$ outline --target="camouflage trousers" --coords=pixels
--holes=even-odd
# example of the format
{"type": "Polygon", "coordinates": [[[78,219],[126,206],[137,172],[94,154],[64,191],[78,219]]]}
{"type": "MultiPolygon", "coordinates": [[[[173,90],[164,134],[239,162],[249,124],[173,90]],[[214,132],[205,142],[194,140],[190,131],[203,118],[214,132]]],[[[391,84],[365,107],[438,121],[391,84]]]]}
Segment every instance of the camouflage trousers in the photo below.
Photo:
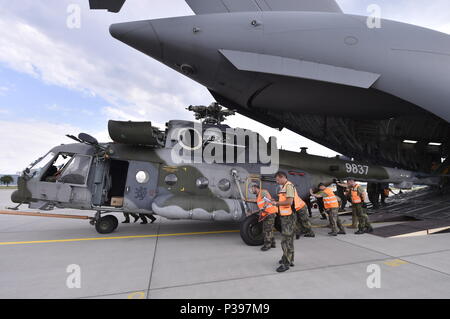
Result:
{"type": "Polygon", "coordinates": [[[358,228],[359,230],[363,230],[368,227],[371,226],[369,220],[368,216],[365,211],[366,210],[362,207],[362,203],[357,203],[359,204],[352,204],[352,213],[356,214],[356,215],[358,219],[358,228]]]}
{"type": "Polygon", "coordinates": [[[274,223],[275,225],[276,214],[269,214],[263,221],[264,244],[265,247],[271,247],[272,244],[275,244],[274,231],[273,233],[274,223]]]}
{"type": "Polygon", "coordinates": [[[281,222],[281,233],[282,237],[281,246],[283,251],[283,255],[281,259],[284,264],[289,265],[294,262],[294,230],[295,226],[296,218],[295,214],[292,214],[288,216],[280,216],[281,222]]]}
{"type": "Polygon", "coordinates": [[[358,217],[356,209],[355,204],[352,204],[352,226],[353,228],[357,228],[359,223],[358,221],[358,217]]]}
{"type": "Polygon", "coordinates": [[[333,208],[328,210],[329,219],[332,231],[333,232],[337,233],[339,228],[339,231],[341,231],[345,232],[345,229],[339,217],[338,210],[339,212],[339,208],[333,208]]]}
{"type": "Polygon", "coordinates": [[[295,227],[294,228],[294,232],[296,235],[300,235],[300,233],[304,233],[306,235],[314,234],[311,223],[310,222],[308,216],[308,212],[306,206],[305,207],[301,209],[295,213],[296,217],[295,227]]]}

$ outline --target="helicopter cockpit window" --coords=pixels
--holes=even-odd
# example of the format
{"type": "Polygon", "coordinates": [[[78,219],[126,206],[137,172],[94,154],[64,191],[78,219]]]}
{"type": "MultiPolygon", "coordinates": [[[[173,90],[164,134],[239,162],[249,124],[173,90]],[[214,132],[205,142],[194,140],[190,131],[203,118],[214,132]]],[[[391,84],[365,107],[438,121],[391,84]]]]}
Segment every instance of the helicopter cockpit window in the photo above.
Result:
{"type": "Polygon", "coordinates": [[[58,180],[58,182],[71,184],[84,185],[86,181],[88,175],[91,162],[91,157],[82,155],[76,155],[67,165],[67,167],[62,171],[62,175],[58,180]]]}
{"type": "Polygon", "coordinates": [[[47,164],[54,159],[55,155],[56,154],[52,152],[48,152],[48,153],[37,160],[33,163],[28,166],[26,170],[27,171],[33,175],[31,176],[37,176],[41,175],[43,168],[47,166],[47,164]]]}
{"type": "MultiPolygon", "coordinates": [[[[51,182],[56,182],[60,177],[62,172],[70,160],[71,160],[72,156],[71,154],[60,153],[55,159],[54,154],[52,158],[51,157],[52,163],[41,177],[40,181],[51,182]]],[[[48,164],[48,161],[46,161],[45,164],[48,164]]]]}

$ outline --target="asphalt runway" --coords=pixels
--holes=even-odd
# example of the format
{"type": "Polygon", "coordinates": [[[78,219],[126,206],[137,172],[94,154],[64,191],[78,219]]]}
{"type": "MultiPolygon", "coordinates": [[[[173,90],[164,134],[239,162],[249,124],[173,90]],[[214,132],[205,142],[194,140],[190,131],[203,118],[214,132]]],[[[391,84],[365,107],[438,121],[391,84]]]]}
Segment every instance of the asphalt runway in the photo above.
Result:
{"type": "MultiPolygon", "coordinates": [[[[279,275],[275,270],[281,256],[280,235],[276,233],[277,247],[264,253],[257,247],[246,246],[240,238],[237,224],[193,221],[171,221],[160,218],[153,224],[145,225],[133,224],[121,225],[113,234],[101,235],[85,220],[77,220],[20,216],[0,215],[0,298],[225,298],[450,298],[450,233],[407,238],[383,238],[368,234],[358,236],[353,234],[354,230],[348,228],[348,234],[335,237],[328,237],[329,230],[315,211],[312,222],[315,226],[316,238],[301,238],[295,242],[295,267],[279,275]]],[[[0,190],[0,210],[12,205],[9,199],[12,190],[0,190]]],[[[86,215],[90,213],[70,210],[55,210],[55,213],[86,215]]],[[[373,225],[377,227],[389,223],[373,225]]],[[[120,221],[124,218],[117,214],[120,221]]],[[[350,217],[343,217],[348,222],[350,217]]],[[[21,211],[28,210],[22,206],[21,211]]]]}

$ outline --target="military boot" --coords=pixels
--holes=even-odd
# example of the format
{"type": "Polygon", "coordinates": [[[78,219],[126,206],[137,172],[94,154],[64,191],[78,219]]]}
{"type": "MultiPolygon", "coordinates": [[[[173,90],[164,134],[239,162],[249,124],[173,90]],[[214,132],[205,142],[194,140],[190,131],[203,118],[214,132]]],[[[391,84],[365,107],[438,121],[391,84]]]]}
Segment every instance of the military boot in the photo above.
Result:
{"type": "Polygon", "coordinates": [[[274,240],[271,244],[271,248],[276,248],[276,244],[274,240]]]}
{"type": "Polygon", "coordinates": [[[282,264],[275,270],[280,273],[289,270],[289,266],[285,265],[286,264],[282,264]]]}
{"type": "Polygon", "coordinates": [[[271,249],[271,247],[264,246],[262,247],[261,248],[262,251],[267,251],[271,249]]]}
{"type": "Polygon", "coordinates": [[[314,238],[315,237],[315,233],[311,232],[312,233],[308,233],[303,236],[305,237],[314,238]]]}
{"type": "Polygon", "coordinates": [[[359,229],[359,230],[355,232],[355,234],[360,235],[360,234],[364,234],[366,232],[362,229],[359,229]]]}
{"type": "Polygon", "coordinates": [[[126,224],[129,223],[130,223],[130,219],[128,218],[126,218],[122,223],[126,224]]]}
{"type": "Polygon", "coordinates": [[[343,230],[340,230],[338,233],[339,234],[344,235],[347,233],[343,230]]]}
{"type": "MultiPolygon", "coordinates": [[[[280,264],[282,265],[285,264],[283,260],[280,260],[279,263],[280,264]]],[[[292,261],[289,266],[292,267],[296,266],[295,265],[292,261]]]]}
{"type": "Polygon", "coordinates": [[[374,232],[373,231],[373,229],[371,225],[369,225],[368,227],[367,225],[365,232],[370,233],[374,232]]]}
{"type": "Polygon", "coordinates": [[[334,231],[327,233],[331,236],[337,236],[337,233],[334,231]]]}

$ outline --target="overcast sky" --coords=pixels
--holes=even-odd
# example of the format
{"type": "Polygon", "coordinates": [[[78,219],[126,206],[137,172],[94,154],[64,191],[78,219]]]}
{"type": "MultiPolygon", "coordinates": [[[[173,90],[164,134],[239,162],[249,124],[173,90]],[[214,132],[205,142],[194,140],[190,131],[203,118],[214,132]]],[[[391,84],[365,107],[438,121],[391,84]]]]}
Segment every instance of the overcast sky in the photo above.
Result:
{"type": "MultiPolygon", "coordinates": [[[[15,173],[57,144],[70,142],[64,134],[77,134],[82,131],[91,133],[104,142],[108,139],[106,128],[108,119],[131,120],[149,120],[160,126],[172,119],[193,119],[192,115],[183,109],[191,104],[209,104],[213,99],[206,89],[176,72],[112,38],[108,30],[110,23],[194,14],[183,0],[129,0],[118,15],[101,11],[89,11],[87,0],[0,0],[0,173],[15,173]],[[71,29],[66,26],[69,4],[78,4],[81,8],[81,29],[71,29]]],[[[450,0],[338,0],[345,13],[367,15],[367,6],[373,3],[380,5],[383,18],[420,25],[450,34],[450,0]]],[[[309,147],[311,153],[333,157],[336,153],[288,131],[278,132],[239,115],[226,122],[232,126],[250,128],[266,136],[275,135],[283,148],[297,151],[302,146],[309,147]]]]}

